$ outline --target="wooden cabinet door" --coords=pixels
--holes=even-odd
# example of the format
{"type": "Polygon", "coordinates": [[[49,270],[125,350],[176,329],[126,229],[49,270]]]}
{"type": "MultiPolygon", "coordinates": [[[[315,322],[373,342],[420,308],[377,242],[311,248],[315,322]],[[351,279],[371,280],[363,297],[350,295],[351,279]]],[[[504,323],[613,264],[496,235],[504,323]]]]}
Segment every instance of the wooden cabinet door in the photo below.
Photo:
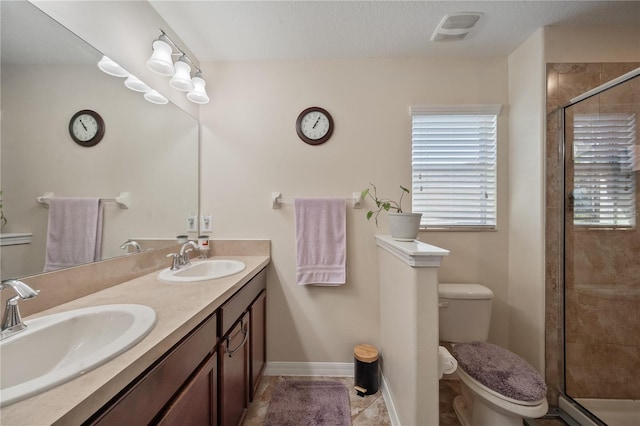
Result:
{"type": "Polygon", "coordinates": [[[255,395],[266,363],[266,291],[264,289],[252,304],[249,309],[250,319],[250,362],[249,366],[250,370],[250,381],[249,385],[250,401],[253,401],[255,395]]]}
{"type": "Polygon", "coordinates": [[[85,423],[91,425],[109,426],[132,425],[143,425],[148,424],[159,415],[167,404],[170,404],[174,396],[180,390],[202,363],[212,353],[216,343],[217,317],[213,315],[205,321],[167,353],[157,364],[132,384],[131,388],[111,402],[85,423]]]}
{"type": "Polygon", "coordinates": [[[217,355],[214,353],[198,371],[186,386],[182,392],[175,398],[158,423],[163,426],[217,426],[217,355]]]}
{"type": "Polygon", "coordinates": [[[242,420],[248,403],[248,354],[249,324],[248,315],[244,314],[241,319],[222,340],[219,351],[221,383],[220,390],[220,398],[221,426],[238,426],[242,420]]]}

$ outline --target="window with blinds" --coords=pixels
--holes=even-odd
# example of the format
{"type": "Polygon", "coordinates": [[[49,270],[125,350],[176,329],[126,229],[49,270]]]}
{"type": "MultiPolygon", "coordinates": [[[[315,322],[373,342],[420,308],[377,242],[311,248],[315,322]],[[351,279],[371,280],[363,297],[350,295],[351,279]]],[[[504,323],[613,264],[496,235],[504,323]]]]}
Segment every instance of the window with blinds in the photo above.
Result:
{"type": "Polygon", "coordinates": [[[500,111],[500,105],[475,105],[473,106],[422,106],[412,107],[412,211],[422,213],[421,227],[430,228],[463,229],[495,229],[497,205],[496,195],[497,133],[497,117],[500,111]]]}
{"type": "Polygon", "coordinates": [[[629,228],[635,226],[636,209],[634,168],[637,161],[634,157],[640,153],[635,152],[636,128],[635,113],[610,113],[608,114],[575,114],[573,128],[574,135],[573,148],[574,175],[573,204],[573,215],[574,225],[629,228]]]}

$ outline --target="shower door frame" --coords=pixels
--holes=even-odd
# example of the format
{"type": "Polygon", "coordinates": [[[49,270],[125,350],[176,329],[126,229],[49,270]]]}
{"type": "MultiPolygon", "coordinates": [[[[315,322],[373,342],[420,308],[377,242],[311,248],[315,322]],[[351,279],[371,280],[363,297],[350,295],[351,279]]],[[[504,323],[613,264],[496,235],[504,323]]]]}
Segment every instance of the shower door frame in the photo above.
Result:
{"type": "Polygon", "coordinates": [[[565,115],[567,109],[581,102],[622,84],[640,75],[640,67],[633,70],[573,98],[566,104],[557,109],[559,123],[558,142],[561,182],[562,180],[562,190],[558,192],[562,199],[561,204],[562,208],[558,210],[559,216],[560,234],[559,285],[559,289],[561,296],[559,311],[559,334],[561,338],[560,346],[561,352],[559,363],[560,374],[559,379],[560,390],[558,397],[559,416],[567,423],[572,426],[608,426],[604,422],[582,405],[566,394],[566,352],[565,348],[566,340],[566,319],[565,315],[566,297],[565,279],[566,275],[565,261],[566,257],[566,202],[567,198],[566,177],[566,142],[565,115]]]}

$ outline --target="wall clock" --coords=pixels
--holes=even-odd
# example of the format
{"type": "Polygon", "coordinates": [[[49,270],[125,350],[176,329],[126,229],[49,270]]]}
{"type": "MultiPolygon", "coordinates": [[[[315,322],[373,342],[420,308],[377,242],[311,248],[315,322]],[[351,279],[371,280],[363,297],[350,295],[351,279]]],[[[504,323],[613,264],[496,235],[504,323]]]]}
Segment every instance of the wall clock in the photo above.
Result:
{"type": "Polygon", "coordinates": [[[324,143],[331,137],[334,126],[333,120],[329,112],[322,108],[318,107],[309,107],[300,113],[296,121],[296,131],[301,140],[310,145],[318,145],[324,143]]]}
{"type": "Polygon", "coordinates": [[[74,114],[69,123],[69,132],[72,139],[78,144],[84,147],[90,147],[99,143],[102,139],[105,133],[105,126],[104,121],[100,115],[96,112],[91,110],[81,110],[74,114]]]}

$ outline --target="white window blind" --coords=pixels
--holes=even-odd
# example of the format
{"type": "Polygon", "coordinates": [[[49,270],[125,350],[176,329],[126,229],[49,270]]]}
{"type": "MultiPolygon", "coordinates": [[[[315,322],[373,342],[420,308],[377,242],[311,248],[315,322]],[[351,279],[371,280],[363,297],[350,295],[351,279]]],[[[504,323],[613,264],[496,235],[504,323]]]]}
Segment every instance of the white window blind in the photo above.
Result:
{"type": "Polygon", "coordinates": [[[428,228],[477,228],[494,229],[496,225],[496,174],[497,152],[497,118],[501,105],[448,106],[412,107],[412,211],[423,213],[421,226],[428,228]]]}
{"type": "Polygon", "coordinates": [[[573,127],[574,135],[573,150],[574,172],[574,189],[572,194],[574,207],[574,224],[586,226],[621,227],[634,227],[636,214],[634,165],[636,161],[635,156],[640,154],[635,152],[636,128],[635,113],[609,113],[607,114],[575,114],[573,127]]]}

